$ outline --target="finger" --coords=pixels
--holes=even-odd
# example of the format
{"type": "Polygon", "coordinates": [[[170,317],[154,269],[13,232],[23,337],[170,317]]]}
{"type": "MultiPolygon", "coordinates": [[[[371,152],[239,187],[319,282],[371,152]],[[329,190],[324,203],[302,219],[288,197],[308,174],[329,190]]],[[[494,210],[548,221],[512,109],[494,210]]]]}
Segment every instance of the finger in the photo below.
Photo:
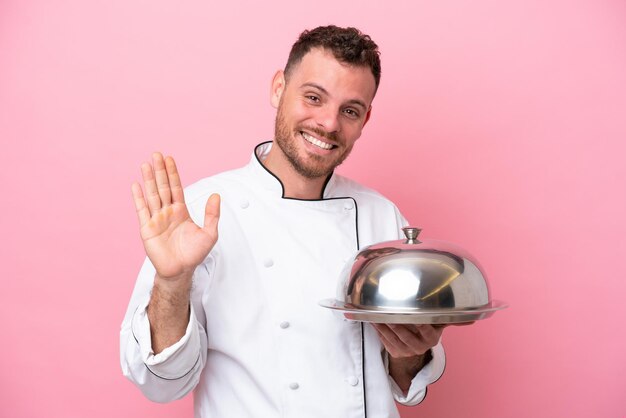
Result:
{"type": "MultiPolygon", "coordinates": [[[[401,343],[404,344],[404,349],[408,354],[415,355],[420,355],[436,344],[437,340],[433,343],[426,339],[420,334],[418,326],[408,326],[396,324],[391,324],[390,329],[394,332],[401,343]]],[[[431,327],[427,325],[425,326],[431,328],[431,327]]]]}
{"type": "Polygon", "coordinates": [[[384,345],[386,351],[393,357],[399,357],[399,352],[398,354],[397,347],[390,341],[389,341],[385,335],[377,329],[377,332],[382,344],[384,345]]]}
{"type": "Polygon", "coordinates": [[[141,167],[142,175],[144,183],[145,191],[145,195],[146,199],[151,215],[154,215],[161,208],[161,204],[157,189],[156,183],[153,171],[151,165],[147,163],[143,163],[141,167]]]}
{"type": "Polygon", "coordinates": [[[387,350],[391,354],[395,357],[405,356],[407,355],[404,351],[404,345],[399,339],[395,333],[391,330],[389,325],[385,324],[377,324],[376,329],[381,337],[381,342],[383,342],[387,350]]]}
{"type": "Polygon", "coordinates": [[[165,157],[165,164],[167,173],[169,180],[170,189],[173,203],[184,203],[184,194],[182,186],[176,165],[174,160],[171,156],[165,157]]]}
{"type": "Polygon", "coordinates": [[[162,154],[158,152],[154,152],[152,157],[158,193],[163,207],[171,205],[171,194],[169,181],[165,165],[162,154]]]}
{"type": "Polygon", "coordinates": [[[134,182],[131,187],[134,203],[139,221],[141,227],[149,221],[150,217],[150,213],[146,205],[146,204],[141,187],[138,182],[134,182]]]}
{"type": "Polygon", "coordinates": [[[387,325],[383,324],[378,324],[372,323],[386,351],[393,356],[398,357],[397,348],[393,342],[389,340],[386,334],[389,331],[385,329],[387,325]]]}
{"type": "Polygon", "coordinates": [[[220,215],[220,207],[221,199],[219,194],[212,194],[209,198],[206,204],[205,209],[205,216],[203,229],[217,237],[217,228],[220,215]]]}
{"type": "Polygon", "coordinates": [[[423,343],[429,346],[429,348],[437,344],[440,339],[444,329],[444,327],[438,327],[430,325],[421,325],[416,328],[416,331],[420,336],[423,343]]]}
{"type": "Polygon", "coordinates": [[[408,346],[414,346],[421,341],[419,341],[419,336],[417,335],[406,327],[402,325],[391,324],[389,327],[395,333],[399,340],[403,343],[408,346]]]}

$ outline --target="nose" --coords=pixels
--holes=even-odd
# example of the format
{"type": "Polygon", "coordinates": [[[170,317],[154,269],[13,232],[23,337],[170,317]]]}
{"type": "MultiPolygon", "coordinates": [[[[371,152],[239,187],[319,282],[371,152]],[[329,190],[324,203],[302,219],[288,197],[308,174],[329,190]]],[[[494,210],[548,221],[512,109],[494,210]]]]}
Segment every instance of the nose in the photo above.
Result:
{"type": "Polygon", "coordinates": [[[329,133],[339,132],[340,130],[339,110],[333,106],[324,106],[320,108],[315,120],[317,125],[324,130],[329,133]]]}

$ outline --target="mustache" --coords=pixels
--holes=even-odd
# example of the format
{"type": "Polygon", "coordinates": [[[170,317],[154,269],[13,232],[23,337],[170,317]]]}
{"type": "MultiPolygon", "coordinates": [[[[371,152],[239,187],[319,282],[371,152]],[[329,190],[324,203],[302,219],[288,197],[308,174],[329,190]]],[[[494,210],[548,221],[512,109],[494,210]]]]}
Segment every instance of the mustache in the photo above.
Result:
{"type": "Polygon", "coordinates": [[[303,128],[299,130],[306,130],[313,133],[321,138],[323,138],[327,139],[336,143],[340,143],[339,137],[337,133],[338,132],[328,132],[318,127],[301,127],[303,128]]]}

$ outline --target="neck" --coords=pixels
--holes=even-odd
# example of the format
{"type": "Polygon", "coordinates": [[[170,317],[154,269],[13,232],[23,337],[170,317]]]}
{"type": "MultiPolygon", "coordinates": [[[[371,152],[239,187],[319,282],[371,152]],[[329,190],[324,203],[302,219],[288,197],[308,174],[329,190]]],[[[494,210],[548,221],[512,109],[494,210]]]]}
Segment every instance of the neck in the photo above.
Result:
{"type": "Polygon", "coordinates": [[[271,149],[266,159],[261,163],[280,180],[284,189],[284,196],[282,197],[308,200],[321,199],[324,185],[325,185],[328,177],[321,177],[312,179],[303,176],[295,170],[291,164],[283,158],[282,159],[274,149],[279,147],[275,145],[271,149]]]}

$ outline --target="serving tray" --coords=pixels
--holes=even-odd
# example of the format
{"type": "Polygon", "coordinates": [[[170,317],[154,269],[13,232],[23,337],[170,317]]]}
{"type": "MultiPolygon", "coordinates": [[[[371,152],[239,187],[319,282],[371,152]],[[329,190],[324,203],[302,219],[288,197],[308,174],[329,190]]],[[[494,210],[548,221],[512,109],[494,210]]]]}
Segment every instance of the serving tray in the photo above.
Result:
{"type": "Polygon", "coordinates": [[[493,300],[489,304],[474,308],[452,309],[434,309],[430,310],[420,309],[410,309],[396,310],[369,308],[370,309],[358,308],[353,305],[334,299],[325,299],[319,302],[321,306],[332,310],[336,313],[349,320],[376,323],[407,324],[452,324],[477,321],[491,317],[497,311],[506,308],[508,305],[501,301],[493,300]]]}

